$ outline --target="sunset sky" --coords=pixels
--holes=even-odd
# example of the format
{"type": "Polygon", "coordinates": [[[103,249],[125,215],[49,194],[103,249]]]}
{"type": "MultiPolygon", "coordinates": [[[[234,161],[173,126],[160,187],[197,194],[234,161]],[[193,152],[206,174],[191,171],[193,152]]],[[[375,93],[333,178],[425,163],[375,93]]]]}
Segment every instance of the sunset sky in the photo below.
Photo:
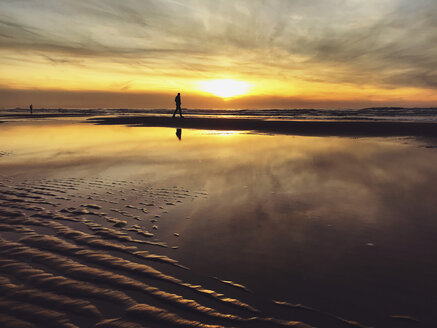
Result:
{"type": "Polygon", "coordinates": [[[433,0],[213,0],[86,0],[0,0],[0,108],[27,106],[31,102],[37,107],[64,107],[173,108],[175,92],[182,92],[182,107],[199,108],[355,108],[370,106],[437,106],[437,1],[433,0]]]}

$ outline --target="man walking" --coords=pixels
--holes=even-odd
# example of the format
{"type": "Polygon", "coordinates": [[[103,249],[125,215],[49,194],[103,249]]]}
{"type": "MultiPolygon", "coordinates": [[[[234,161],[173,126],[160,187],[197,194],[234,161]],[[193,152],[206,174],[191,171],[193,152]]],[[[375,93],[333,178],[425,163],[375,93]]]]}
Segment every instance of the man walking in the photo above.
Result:
{"type": "Polygon", "coordinates": [[[179,110],[180,117],[183,118],[181,111],[181,99],[180,94],[179,92],[175,98],[176,108],[176,109],[174,113],[173,114],[173,119],[179,110]]]}

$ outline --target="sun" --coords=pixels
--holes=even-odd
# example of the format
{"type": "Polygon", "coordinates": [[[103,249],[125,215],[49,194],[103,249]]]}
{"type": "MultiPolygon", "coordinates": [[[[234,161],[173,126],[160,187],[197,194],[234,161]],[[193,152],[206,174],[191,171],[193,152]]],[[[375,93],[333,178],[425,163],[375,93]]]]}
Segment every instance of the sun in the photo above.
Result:
{"type": "Polygon", "coordinates": [[[228,98],[246,94],[249,92],[251,85],[246,82],[229,79],[220,79],[222,80],[217,80],[203,81],[199,83],[201,90],[215,95],[224,98],[228,98]]]}

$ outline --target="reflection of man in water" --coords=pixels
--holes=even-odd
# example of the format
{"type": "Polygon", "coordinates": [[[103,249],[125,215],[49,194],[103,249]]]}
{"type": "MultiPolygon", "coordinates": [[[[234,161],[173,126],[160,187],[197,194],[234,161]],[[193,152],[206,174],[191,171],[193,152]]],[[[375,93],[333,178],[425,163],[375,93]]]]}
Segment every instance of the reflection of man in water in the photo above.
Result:
{"type": "Polygon", "coordinates": [[[182,130],[183,129],[177,128],[176,132],[176,136],[177,136],[179,140],[181,140],[182,130]]]}
{"type": "Polygon", "coordinates": [[[176,108],[176,109],[174,113],[173,112],[173,116],[174,118],[176,114],[179,110],[180,117],[183,118],[181,111],[181,99],[180,94],[179,92],[175,98],[176,108]]]}
{"type": "Polygon", "coordinates": [[[33,111],[33,106],[34,105],[30,104],[30,112],[32,115],[33,111]]]}

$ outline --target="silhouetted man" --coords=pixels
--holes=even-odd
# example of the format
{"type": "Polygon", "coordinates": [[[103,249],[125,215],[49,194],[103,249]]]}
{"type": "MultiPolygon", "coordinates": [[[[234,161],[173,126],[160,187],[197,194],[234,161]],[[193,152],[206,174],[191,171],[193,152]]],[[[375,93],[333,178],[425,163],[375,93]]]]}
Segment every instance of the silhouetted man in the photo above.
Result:
{"type": "Polygon", "coordinates": [[[30,105],[30,114],[34,113],[33,112],[33,107],[31,103],[30,105]]]}
{"type": "Polygon", "coordinates": [[[180,94],[179,92],[175,98],[176,108],[176,109],[173,115],[174,118],[176,114],[179,110],[180,117],[183,118],[181,111],[181,99],[180,94]]]}

